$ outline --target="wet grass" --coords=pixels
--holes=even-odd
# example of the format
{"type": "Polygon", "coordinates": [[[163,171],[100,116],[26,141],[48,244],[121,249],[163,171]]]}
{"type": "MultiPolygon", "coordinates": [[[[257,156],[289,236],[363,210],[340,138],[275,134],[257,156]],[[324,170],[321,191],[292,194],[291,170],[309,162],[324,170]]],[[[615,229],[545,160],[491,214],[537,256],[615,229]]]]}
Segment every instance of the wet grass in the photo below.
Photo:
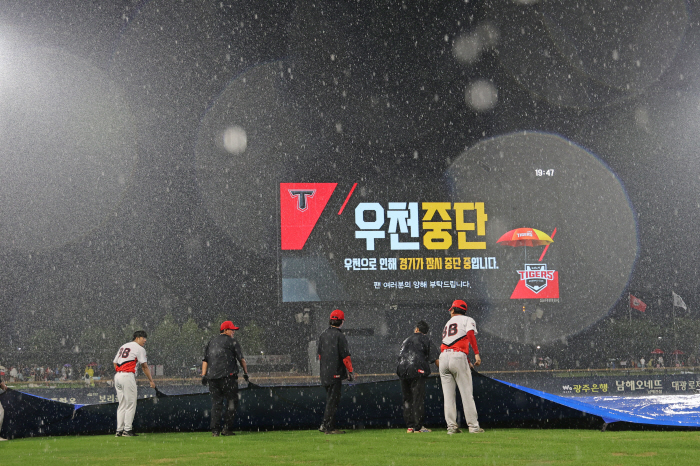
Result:
{"type": "Polygon", "coordinates": [[[605,433],[594,430],[489,429],[485,434],[463,434],[447,436],[443,428],[428,434],[406,434],[403,429],[349,431],[346,435],[325,435],[312,431],[242,432],[233,437],[214,438],[208,433],[182,433],[144,434],[134,438],[116,438],[112,436],[90,436],[31,438],[0,442],[0,463],[4,465],[50,465],[73,464],[105,465],[124,464],[188,464],[279,465],[283,464],[314,465],[332,464],[345,465],[471,465],[671,465],[675,466],[700,464],[700,432],[626,431],[605,433]]]}

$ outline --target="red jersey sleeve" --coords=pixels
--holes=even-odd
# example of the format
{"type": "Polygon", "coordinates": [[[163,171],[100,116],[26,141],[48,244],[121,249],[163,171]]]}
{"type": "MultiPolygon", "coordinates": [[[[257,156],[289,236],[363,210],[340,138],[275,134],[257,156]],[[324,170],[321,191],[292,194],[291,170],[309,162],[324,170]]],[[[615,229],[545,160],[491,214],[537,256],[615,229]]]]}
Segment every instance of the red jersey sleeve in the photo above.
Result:
{"type": "Polygon", "coordinates": [[[474,331],[469,331],[467,334],[467,338],[473,350],[475,355],[479,355],[479,351],[474,331]]]}
{"type": "Polygon", "coordinates": [[[351,363],[351,358],[352,357],[348,356],[347,357],[343,359],[343,363],[349,372],[353,372],[352,361],[351,363]]]}

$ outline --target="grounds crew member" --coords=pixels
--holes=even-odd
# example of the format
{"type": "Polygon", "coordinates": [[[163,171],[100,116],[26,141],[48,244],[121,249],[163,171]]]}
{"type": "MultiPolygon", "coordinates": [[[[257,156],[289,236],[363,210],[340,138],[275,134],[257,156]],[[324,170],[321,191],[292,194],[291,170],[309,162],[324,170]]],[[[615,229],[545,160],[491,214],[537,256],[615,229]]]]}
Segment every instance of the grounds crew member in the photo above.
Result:
{"type": "Polygon", "coordinates": [[[477,332],[475,321],[471,318],[466,316],[467,304],[462,300],[455,300],[450,308],[451,319],[447,322],[443,330],[442,337],[441,353],[439,359],[439,369],[444,399],[444,409],[448,434],[462,433],[457,423],[456,388],[458,387],[461,395],[465,419],[469,428],[469,433],[481,433],[485,431],[479,427],[476,408],[473,397],[473,392],[471,370],[472,365],[468,359],[469,346],[471,346],[475,354],[474,366],[480,366],[481,360],[475,336],[477,332]]]}
{"type": "Polygon", "coordinates": [[[344,321],[344,313],[340,310],[334,310],[330,315],[330,326],[318,337],[317,352],[320,362],[320,380],[327,393],[326,404],[323,420],[319,430],[326,434],[343,434],[346,432],[335,429],[335,415],[340,401],[342,380],[347,379],[351,382],[355,379],[347,340],[340,328],[344,321]]]}
{"type": "MultiPolygon", "coordinates": [[[[2,403],[0,403],[0,430],[2,430],[2,426],[4,419],[4,409],[2,405],[2,403]]],[[[0,388],[3,392],[3,393],[8,390],[8,389],[5,383],[0,378],[0,388]]],[[[0,441],[4,441],[8,439],[0,437],[0,441]]]]}
{"type": "Polygon", "coordinates": [[[403,413],[408,433],[427,433],[432,431],[423,426],[425,415],[424,404],[426,379],[430,374],[430,364],[434,363],[439,366],[439,352],[428,336],[429,328],[428,324],[422,320],[417,323],[413,334],[403,341],[398,358],[397,371],[400,381],[403,398],[403,413]]]}
{"type": "Polygon", "coordinates": [[[117,413],[117,426],[116,437],[132,437],[138,435],[133,432],[133,420],[135,415],[137,400],[137,388],[135,376],[139,364],[149,380],[151,389],[156,387],[147,363],[147,356],[144,347],[147,340],[147,335],[145,331],[139,330],[133,333],[133,341],[125,344],[120,347],[113,361],[115,372],[114,383],[119,403],[117,413]]]}
{"type": "Polygon", "coordinates": [[[202,385],[208,385],[212,401],[212,405],[210,426],[213,436],[233,436],[233,423],[239,400],[238,395],[238,362],[244,370],[244,380],[249,381],[247,365],[242,352],[240,344],[234,338],[235,331],[239,329],[230,321],[224,321],[220,327],[220,335],[213,338],[207,343],[204,353],[202,369],[202,385]]]}

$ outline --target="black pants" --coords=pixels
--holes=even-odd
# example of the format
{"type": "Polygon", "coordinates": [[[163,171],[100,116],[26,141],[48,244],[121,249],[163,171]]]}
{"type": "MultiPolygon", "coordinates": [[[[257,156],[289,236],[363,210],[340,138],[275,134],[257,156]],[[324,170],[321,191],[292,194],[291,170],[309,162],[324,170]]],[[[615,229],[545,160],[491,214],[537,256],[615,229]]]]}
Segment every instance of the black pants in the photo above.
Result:
{"type": "Polygon", "coordinates": [[[341,380],[337,378],[332,384],[324,386],[327,395],[325,411],[321,428],[325,430],[335,430],[335,416],[340,401],[341,391],[341,380]]]}
{"type": "Polygon", "coordinates": [[[423,425],[425,414],[424,406],[425,396],[425,378],[423,377],[408,379],[400,379],[401,386],[403,397],[403,412],[404,418],[407,428],[421,429],[423,425]]]}
{"type": "Polygon", "coordinates": [[[210,426],[212,431],[220,431],[222,427],[228,430],[232,430],[235,414],[238,407],[239,398],[238,397],[238,388],[237,375],[227,377],[218,379],[210,379],[208,383],[212,401],[211,419],[210,426]],[[222,424],[222,414],[223,416],[223,427],[222,424]]]}

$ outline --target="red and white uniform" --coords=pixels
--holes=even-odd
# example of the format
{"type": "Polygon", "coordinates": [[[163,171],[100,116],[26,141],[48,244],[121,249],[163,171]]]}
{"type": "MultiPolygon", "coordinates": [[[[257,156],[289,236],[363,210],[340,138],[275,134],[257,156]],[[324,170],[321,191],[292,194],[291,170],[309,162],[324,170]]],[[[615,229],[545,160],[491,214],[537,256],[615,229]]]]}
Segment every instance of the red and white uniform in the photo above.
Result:
{"type": "Polygon", "coordinates": [[[135,373],[137,368],[140,364],[147,363],[147,357],[145,349],[140,345],[134,341],[132,341],[123,345],[119,350],[113,361],[117,366],[117,372],[128,372],[135,373]]]}
{"type": "Polygon", "coordinates": [[[113,361],[116,365],[117,374],[116,372],[114,380],[119,406],[117,412],[117,431],[131,431],[136,409],[137,393],[135,374],[139,365],[147,362],[147,357],[145,349],[140,345],[134,341],[122,345],[119,350],[113,361]]]}
{"type": "Polygon", "coordinates": [[[446,324],[443,330],[442,337],[441,351],[448,349],[461,352],[468,354],[470,345],[475,354],[479,354],[478,347],[475,336],[477,334],[476,323],[472,318],[462,315],[454,315],[446,324]]]}
{"type": "Polygon", "coordinates": [[[456,391],[458,387],[462,400],[465,420],[471,432],[479,431],[478,417],[473,395],[471,371],[467,357],[470,345],[475,354],[479,354],[475,336],[477,333],[475,321],[471,318],[463,315],[454,315],[445,325],[442,336],[441,354],[439,360],[439,369],[443,393],[445,418],[449,431],[459,427],[457,421],[456,391]]]}

